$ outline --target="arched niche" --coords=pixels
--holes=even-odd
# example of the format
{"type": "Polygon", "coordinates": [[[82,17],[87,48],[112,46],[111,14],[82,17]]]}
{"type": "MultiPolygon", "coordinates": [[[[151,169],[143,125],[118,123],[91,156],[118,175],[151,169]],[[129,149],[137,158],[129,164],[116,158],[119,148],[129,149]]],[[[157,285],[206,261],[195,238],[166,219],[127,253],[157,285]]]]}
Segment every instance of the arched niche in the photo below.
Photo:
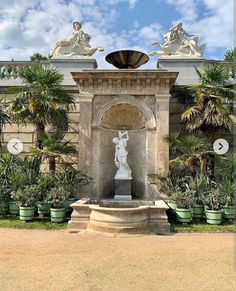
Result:
{"type": "Polygon", "coordinates": [[[145,129],[147,121],[142,111],[137,108],[137,107],[130,104],[122,103],[110,107],[103,115],[101,119],[100,126],[100,127],[104,129],[117,130],[138,130],[145,129]]]}
{"type": "Polygon", "coordinates": [[[105,104],[95,116],[92,131],[92,138],[93,142],[92,151],[93,156],[92,161],[93,176],[97,179],[94,183],[94,192],[98,190],[99,198],[112,198],[114,194],[114,177],[117,169],[114,163],[115,146],[112,142],[113,138],[118,135],[118,130],[128,130],[129,136],[130,138],[127,146],[128,156],[128,163],[132,171],[132,194],[138,199],[143,199],[146,192],[146,179],[148,172],[148,152],[150,151],[155,152],[150,147],[149,143],[150,137],[150,132],[155,131],[156,125],[156,121],[153,113],[149,107],[144,102],[126,98],[125,100],[120,98],[117,100],[113,100],[105,104]]]}
{"type": "Polygon", "coordinates": [[[124,116],[128,116],[133,118],[137,118],[141,116],[145,119],[145,128],[148,129],[155,129],[156,127],[156,119],[152,111],[148,105],[144,102],[140,100],[137,101],[134,97],[130,96],[129,97],[125,96],[121,96],[118,98],[114,98],[114,99],[110,101],[105,103],[99,110],[94,118],[93,122],[93,126],[96,127],[102,127],[102,123],[106,115],[107,117],[109,112],[110,114],[113,110],[117,112],[116,113],[120,114],[124,114],[124,116]]]}

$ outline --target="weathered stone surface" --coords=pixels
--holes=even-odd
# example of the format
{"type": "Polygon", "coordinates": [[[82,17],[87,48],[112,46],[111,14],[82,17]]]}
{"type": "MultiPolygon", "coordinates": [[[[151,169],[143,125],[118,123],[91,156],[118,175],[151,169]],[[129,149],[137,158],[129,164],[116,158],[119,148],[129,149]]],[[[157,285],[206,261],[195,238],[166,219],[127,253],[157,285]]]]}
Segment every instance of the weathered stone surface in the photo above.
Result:
{"type": "Polygon", "coordinates": [[[121,180],[115,179],[115,194],[114,199],[121,199],[128,200],[132,199],[131,192],[131,184],[132,180],[121,180]]]}
{"type": "Polygon", "coordinates": [[[74,203],[70,206],[74,209],[68,225],[69,232],[78,232],[82,229],[87,229],[90,231],[95,231],[100,233],[119,234],[143,234],[147,233],[168,234],[170,233],[170,226],[167,218],[166,211],[168,207],[163,200],[155,201],[149,201],[139,202],[137,207],[133,207],[133,201],[127,202],[125,206],[123,202],[116,201],[112,200],[116,203],[120,203],[123,208],[119,207],[115,208],[109,207],[101,207],[98,205],[74,203]],[[142,204],[144,206],[138,206],[142,204]]]}
{"type": "Polygon", "coordinates": [[[179,74],[176,80],[175,85],[188,85],[197,84],[199,83],[199,79],[197,74],[195,68],[200,69],[203,65],[205,63],[205,59],[201,58],[194,58],[188,57],[186,58],[174,56],[172,57],[165,57],[159,58],[157,63],[157,67],[162,69],[166,69],[169,71],[179,72],[179,74]]]}

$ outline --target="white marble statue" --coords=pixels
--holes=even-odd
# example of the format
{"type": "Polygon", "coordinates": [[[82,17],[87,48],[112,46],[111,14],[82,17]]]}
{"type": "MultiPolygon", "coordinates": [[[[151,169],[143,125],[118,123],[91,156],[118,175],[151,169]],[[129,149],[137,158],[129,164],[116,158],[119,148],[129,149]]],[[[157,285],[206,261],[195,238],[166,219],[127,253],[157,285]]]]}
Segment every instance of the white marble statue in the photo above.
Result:
{"type": "Polygon", "coordinates": [[[160,54],[162,56],[177,56],[198,57],[202,57],[205,46],[206,45],[198,45],[198,37],[195,35],[191,35],[186,32],[183,28],[183,24],[182,23],[178,23],[178,24],[170,28],[170,29],[164,36],[165,43],[162,46],[159,42],[155,42],[151,44],[160,46],[160,50],[154,51],[149,53],[151,56],[156,54],[160,54]]]}
{"type": "Polygon", "coordinates": [[[115,158],[114,160],[116,165],[118,169],[116,174],[114,178],[117,179],[122,179],[126,180],[132,179],[131,172],[131,170],[127,162],[127,157],[128,153],[126,150],[127,142],[129,139],[128,132],[126,131],[123,132],[119,131],[119,137],[117,137],[113,138],[113,142],[115,143],[115,158]]]}
{"type": "Polygon", "coordinates": [[[81,30],[82,25],[80,22],[76,21],[74,22],[73,23],[73,31],[71,36],[65,39],[61,40],[57,42],[54,48],[50,53],[49,55],[52,57],[82,57],[91,56],[97,51],[103,51],[104,49],[100,47],[92,48],[91,47],[89,43],[91,38],[88,34],[83,32],[83,30],[81,30]]]}

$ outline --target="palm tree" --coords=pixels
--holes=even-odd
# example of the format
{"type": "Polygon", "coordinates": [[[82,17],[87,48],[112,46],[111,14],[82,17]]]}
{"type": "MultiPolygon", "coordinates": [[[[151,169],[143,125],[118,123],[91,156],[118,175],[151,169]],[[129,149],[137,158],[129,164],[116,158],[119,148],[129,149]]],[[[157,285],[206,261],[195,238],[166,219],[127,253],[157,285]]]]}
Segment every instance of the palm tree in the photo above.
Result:
{"type": "Polygon", "coordinates": [[[38,62],[46,60],[48,60],[48,58],[44,56],[39,53],[34,53],[31,57],[30,55],[30,60],[33,61],[37,61],[38,62]]]}
{"type": "Polygon", "coordinates": [[[173,151],[176,157],[170,160],[170,167],[175,169],[184,171],[194,176],[197,174],[207,173],[208,169],[208,162],[209,156],[213,152],[209,150],[210,146],[208,142],[204,136],[201,132],[198,132],[193,134],[178,136],[177,134],[173,133],[163,139],[169,144],[173,151]]]}
{"type": "Polygon", "coordinates": [[[200,70],[195,68],[200,80],[200,85],[194,85],[189,89],[194,90],[194,104],[186,109],[186,110],[182,115],[182,120],[186,122],[186,126],[187,130],[192,131],[200,130],[206,135],[211,143],[215,140],[215,136],[218,131],[222,129],[232,130],[233,123],[231,116],[234,110],[235,90],[234,85],[228,81],[228,69],[222,64],[213,63],[211,64],[207,64],[200,70]]]}
{"type": "Polygon", "coordinates": [[[6,103],[5,105],[1,99],[0,102],[0,150],[2,150],[2,134],[3,126],[7,123],[11,124],[10,123],[10,118],[6,111],[6,103]]]}
{"type": "Polygon", "coordinates": [[[224,60],[228,61],[232,61],[236,60],[236,46],[235,48],[231,48],[226,51],[224,55],[224,60]]]}
{"type": "Polygon", "coordinates": [[[20,71],[19,75],[22,80],[23,85],[22,87],[9,90],[13,93],[17,93],[16,97],[11,104],[10,110],[13,120],[14,120],[21,124],[31,123],[36,126],[36,139],[35,146],[42,149],[42,144],[40,141],[40,134],[45,133],[45,126],[51,125],[62,130],[66,130],[68,126],[68,120],[67,111],[74,103],[73,97],[70,95],[62,88],[61,83],[63,80],[63,75],[53,69],[43,67],[41,64],[33,67],[25,67],[20,71]]]}
{"type": "Polygon", "coordinates": [[[66,164],[64,158],[64,156],[73,155],[73,154],[77,154],[77,150],[74,146],[69,144],[69,141],[65,141],[63,140],[64,136],[63,132],[58,131],[51,134],[52,135],[41,134],[40,139],[41,145],[42,143],[42,148],[40,149],[36,148],[32,148],[30,152],[32,156],[37,156],[43,160],[47,159],[49,162],[49,171],[54,175],[56,171],[56,161],[66,164]]]}

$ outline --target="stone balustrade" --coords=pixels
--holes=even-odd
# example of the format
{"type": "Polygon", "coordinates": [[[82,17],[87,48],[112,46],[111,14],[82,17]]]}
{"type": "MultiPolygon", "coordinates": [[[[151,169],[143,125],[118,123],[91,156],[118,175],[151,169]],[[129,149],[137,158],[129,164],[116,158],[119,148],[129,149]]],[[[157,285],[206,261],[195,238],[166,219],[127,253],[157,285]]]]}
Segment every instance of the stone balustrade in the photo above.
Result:
{"type": "MultiPolygon", "coordinates": [[[[34,66],[38,64],[38,62],[30,61],[0,61],[0,87],[2,85],[1,80],[8,80],[12,81],[15,80],[19,78],[19,73],[20,69],[26,66],[34,66]]],[[[236,80],[236,61],[209,61],[209,60],[206,62],[210,63],[215,62],[219,63],[226,64],[229,66],[229,79],[234,80],[236,80]]],[[[42,62],[45,66],[51,63],[50,59],[49,61],[44,61],[42,62]]],[[[75,68],[72,68],[72,72],[73,70],[75,68]]],[[[5,86],[5,81],[4,84],[5,86]]]]}
{"type": "Polygon", "coordinates": [[[0,79],[15,79],[19,77],[19,73],[20,69],[26,66],[33,66],[37,64],[37,62],[27,61],[1,61],[0,64],[0,79]]]}

